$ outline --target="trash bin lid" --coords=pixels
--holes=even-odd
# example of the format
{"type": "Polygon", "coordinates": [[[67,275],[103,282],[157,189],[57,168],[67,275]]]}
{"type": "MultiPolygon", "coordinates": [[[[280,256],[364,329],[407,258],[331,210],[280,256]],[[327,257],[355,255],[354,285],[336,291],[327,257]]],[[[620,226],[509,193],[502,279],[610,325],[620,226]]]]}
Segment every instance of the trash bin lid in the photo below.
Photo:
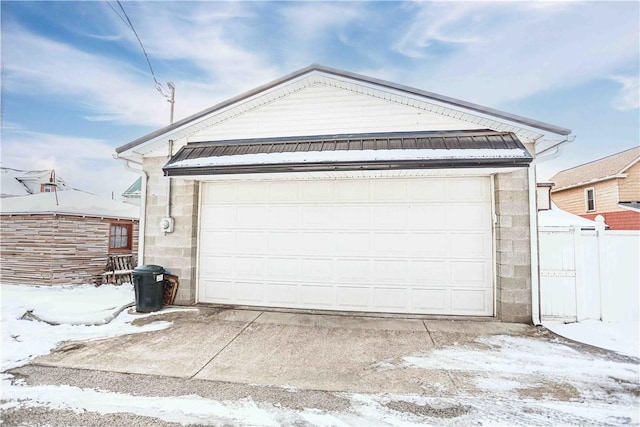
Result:
{"type": "Polygon", "coordinates": [[[159,274],[163,274],[165,269],[161,266],[155,265],[142,265],[144,266],[139,266],[134,268],[133,273],[140,273],[159,274]]]}

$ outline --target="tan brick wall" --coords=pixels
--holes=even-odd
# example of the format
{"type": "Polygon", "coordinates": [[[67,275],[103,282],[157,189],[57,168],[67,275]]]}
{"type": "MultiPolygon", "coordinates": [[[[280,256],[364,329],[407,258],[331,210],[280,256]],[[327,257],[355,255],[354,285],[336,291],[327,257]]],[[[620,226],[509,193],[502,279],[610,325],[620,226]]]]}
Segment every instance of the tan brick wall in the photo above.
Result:
{"type": "MultiPolygon", "coordinates": [[[[0,279],[1,283],[24,284],[38,284],[45,285],[94,283],[106,266],[108,254],[108,241],[111,219],[86,217],[66,215],[40,214],[42,215],[3,215],[0,219],[0,279]]],[[[133,251],[137,249],[138,231],[137,221],[133,221],[133,251]]]]}
{"type": "Polygon", "coordinates": [[[167,177],[162,176],[162,167],[168,160],[163,157],[145,158],[143,168],[148,175],[147,186],[147,193],[144,259],[142,264],[153,264],[163,266],[179,277],[180,284],[176,298],[176,304],[191,304],[195,303],[196,289],[197,240],[198,223],[197,219],[199,187],[198,182],[187,180],[172,178],[172,192],[171,196],[172,208],[171,213],[175,220],[174,232],[164,235],[159,228],[160,220],[166,216],[167,204],[167,177]]]}
{"type": "Polygon", "coordinates": [[[609,212],[621,210],[618,206],[619,197],[618,192],[618,181],[614,179],[583,186],[573,188],[557,192],[551,192],[552,201],[557,204],[559,208],[577,215],[582,215],[588,213],[596,213],[609,212]],[[585,188],[594,188],[595,200],[595,211],[587,212],[586,207],[585,188]]]}
{"type": "Polygon", "coordinates": [[[619,202],[627,202],[640,201],[640,161],[626,171],[627,177],[623,179],[618,179],[619,195],[619,202]]]}
{"type": "Polygon", "coordinates": [[[497,217],[496,236],[496,314],[498,319],[511,322],[531,323],[532,307],[530,227],[528,177],[528,169],[522,169],[511,173],[496,174],[494,182],[495,200],[495,209],[497,217]]]}

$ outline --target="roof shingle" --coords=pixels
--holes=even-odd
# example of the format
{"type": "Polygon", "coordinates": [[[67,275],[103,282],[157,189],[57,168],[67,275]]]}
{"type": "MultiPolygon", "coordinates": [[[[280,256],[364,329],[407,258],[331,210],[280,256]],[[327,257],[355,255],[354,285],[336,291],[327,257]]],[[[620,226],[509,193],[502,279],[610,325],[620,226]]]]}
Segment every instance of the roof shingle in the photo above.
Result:
{"type": "Polygon", "coordinates": [[[550,180],[556,185],[552,192],[556,192],[582,184],[603,180],[624,172],[632,163],[640,158],[640,147],[637,147],[597,160],[562,171],[554,175],[550,180]]]}

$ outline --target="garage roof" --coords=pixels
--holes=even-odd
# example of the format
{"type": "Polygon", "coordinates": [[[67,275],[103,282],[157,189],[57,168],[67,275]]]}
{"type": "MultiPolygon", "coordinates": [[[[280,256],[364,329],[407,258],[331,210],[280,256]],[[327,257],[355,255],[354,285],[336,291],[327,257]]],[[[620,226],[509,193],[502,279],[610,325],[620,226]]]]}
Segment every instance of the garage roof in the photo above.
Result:
{"type": "Polygon", "coordinates": [[[423,132],[334,135],[218,141],[190,143],[180,149],[163,168],[166,176],[183,176],[271,172],[402,169],[477,167],[493,166],[500,167],[527,166],[533,158],[514,133],[485,130],[469,131],[423,132]]]}

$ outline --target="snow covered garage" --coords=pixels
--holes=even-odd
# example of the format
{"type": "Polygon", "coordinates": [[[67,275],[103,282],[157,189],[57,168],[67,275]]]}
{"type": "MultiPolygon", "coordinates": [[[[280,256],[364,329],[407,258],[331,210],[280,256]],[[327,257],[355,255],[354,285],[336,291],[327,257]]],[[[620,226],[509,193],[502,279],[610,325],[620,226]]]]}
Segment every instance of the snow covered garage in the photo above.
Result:
{"type": "Polygon", "coordinates": [[[131,166],[140,165],[143,173],[144,240],[138,257],[146,264],[161,264],[180,276],[179,301],[249,306],[386,313],[492,316],[511,321],[530,322],[535,305],[537,263],[532,258],[531,230],[535,230],[535,179],[530,165],[536,153],[564,142],[570,130],[415,89],[351,73],[314,65],[217,105],[116,149],[118,156],[131,166]]]}

